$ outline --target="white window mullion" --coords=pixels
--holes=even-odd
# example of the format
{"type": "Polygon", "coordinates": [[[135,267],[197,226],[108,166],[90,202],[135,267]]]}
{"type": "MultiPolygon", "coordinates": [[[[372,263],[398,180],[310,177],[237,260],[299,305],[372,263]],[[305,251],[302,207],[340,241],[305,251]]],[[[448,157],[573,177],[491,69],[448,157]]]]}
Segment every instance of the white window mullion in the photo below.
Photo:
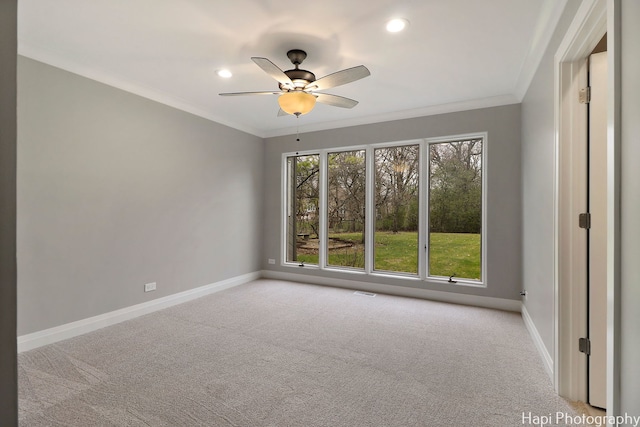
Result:
{"type": "Polygon", "coordinates": [[[487,245],[488,233],[486,232],[487,218],[487,211],[489,207],[487,200],[487,182],[488,176],[487,172],[488,146],[488,134],[486,133],[481,134],[482,140],[482,201],[481,240],[481,281],[486,287],[487,281],[487,245]]]}
{"type": "Polygon", "coordinates": [[[287,258],[287,246],[288,242],[287,233],[287,222],[289,205],[288,205],[289,201],[287,187],[290,178],[289,175],[289,170],[287,162],[287,155],[283,154],[282,158],[283,172],[281,176],[281,236],[282,234],[280,249],[280,264],[285,266],[287,258]]]}
{"type": "Polygon", "coordinates": [[[374,198],[375,180],[375,166],[374,151],[373,147],[368,147],[366,150],[366,185],[365,208],[365,272],[368,274],[372,272],[374,268],[374,239],[375,217],[375,202],[374,198]]]}
{"type": "Polygon", "coordinates": [[[429,144],[424,140],[420,145],[419,182],[420,183],[419,194],[419,240],[418,273],[420,278],[424,280],[428,277],[428,250],[429,218],[428,214],[429,182],[429,144]]]}
{"type": "Polygon", "coordinates": [[[324,150],[320,152],[319,164],[320,182],[320,190],[319,192],[320,204],[319,243],[319,268],[322,269],[326,268],[327,262],[327,216],[328,199],[327,198],[327,151],[324,150]]]}

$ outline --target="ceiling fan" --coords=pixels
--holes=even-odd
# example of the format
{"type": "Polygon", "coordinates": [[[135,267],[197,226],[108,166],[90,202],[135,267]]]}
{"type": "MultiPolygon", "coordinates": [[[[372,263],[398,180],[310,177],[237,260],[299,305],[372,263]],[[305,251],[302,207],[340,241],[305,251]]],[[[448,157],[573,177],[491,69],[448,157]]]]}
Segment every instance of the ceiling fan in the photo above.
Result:
{"type": "Polygon", "coordinates": [[[359,103],[355,100],[340,96],[318,92],[319,91],[343,85],[361,79],[370,75],[369,71],[365,66],[361,65],[336,72],[317,79],[314,73],[298,68],[308,54],[304,50],[294,49],[287,52],[287,56],[296,68],[284,71],[267,58],[257,57],[251,58],[260,68],[276,80],[279,84],[280,91],[241,92],[231,93],[221,93],[220,96],[267,95],[279,95],[278,100],[280,107],[279,116],[290,114],[298,117],[309,112],[314,108],[316,101],[333,106],[345,108],[352,108],[359,103]]]}

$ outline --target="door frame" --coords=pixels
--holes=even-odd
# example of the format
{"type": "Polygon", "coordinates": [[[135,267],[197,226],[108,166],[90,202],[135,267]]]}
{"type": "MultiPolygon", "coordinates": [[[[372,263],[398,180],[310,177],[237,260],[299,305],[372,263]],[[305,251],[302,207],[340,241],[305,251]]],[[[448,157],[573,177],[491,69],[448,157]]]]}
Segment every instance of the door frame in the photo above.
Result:
{"type": "Polygon", "coordinates": [[[607,251],[607,415],[618,415],[620,408],[619,386],[620,382],[620,213],[619,209],[620,179],[620,123],[619,94],[620,0],[584,0],[577,12],[554,57],[555,147],[554,210],[554,386],[560,395],[573,400],[586,400],[587,373],[585,356],[577,352],[577,337],[585,336],[587,315],[586,292],[582,275],[586,274],[586,233],[576,227],[576,209],[580,209],[580,193],[586,190],[586,182],[580,178],[584,172],[579,166],[579,144],[586,143],[586,107],[577,102],[577,88],[587,83],[581,68],[601,37],[607,32],[608,69],[607,134],[607,230],[608,234],[607,251]],[[585,251],[579,250],[583,244],[585,251]]]}

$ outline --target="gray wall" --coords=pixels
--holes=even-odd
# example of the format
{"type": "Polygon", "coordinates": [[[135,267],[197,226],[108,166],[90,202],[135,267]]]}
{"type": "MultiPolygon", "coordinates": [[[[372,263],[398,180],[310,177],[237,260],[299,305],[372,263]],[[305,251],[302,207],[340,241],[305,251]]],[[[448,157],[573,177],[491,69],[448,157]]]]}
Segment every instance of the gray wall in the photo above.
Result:
{"type": "Polygon", "coordinates": [[[18,57],[18,150],[17,177],[18,335],[35,332],[255,271],[260,270],[263,148],[262,139],[24,57],[18,57]],[[143,284],[157,281],[157,291],[143,294],[143,284]]]}
{"type": "Polygon", "coordinates": [[[323,131],[301,135],[301,141],[296,143],[295,136],[274,137],[266,140],[265,166],[265,202],[263,269],[269,270],[364,281],[372,283],[395,285],[510,299],[519,299],[521,271],[520,120],[520,104],[482,109],[323,131]],[[487,185],[487,288],[454,286],[403,279],[396,279],[356,275],[332,271],[322,271],[281,266],[280,252],[281,230],[280,221],[281,203],[280,187],[282,166],[282,153],[300,150],[317,149],[444,136],[483,131],[488,131],[487,185]],[[267,264],[267,257],[276,259],[276,265],[267,264]]]}
{"type": "Polygon", "coordinates": [[[621,0],[621,52],[622,56],[621,79],[621,121],[622,125],[621,142],[621,275],[621,344],[621,414],[628,413],[640,417],[640,367],[638,363],[640,352],[640,291],[638,269],[638,262],[640,258],[640,192],[640,168],[637,163],[640,158],[640,54],[640,27],[637,22],[640,17],[640,2],[633,0],[621,0]]]}
{"type": "Polygon", "coordinates": [[[0,418],[3,426],[17,426],[17,373],[16,350],[16,61],[17,31],[17,0],[0,1],[0,418]]]}
{"type": "Polygon", "coordinates": [[[567,5],[538,69],[522,103],[522,154],[523,270],[523,286],[528,292],[525,306],[549,353],[554,355],[554,229],[554,111],[554,55],[580,4],[579,0],[570,0],[567,5]]]}

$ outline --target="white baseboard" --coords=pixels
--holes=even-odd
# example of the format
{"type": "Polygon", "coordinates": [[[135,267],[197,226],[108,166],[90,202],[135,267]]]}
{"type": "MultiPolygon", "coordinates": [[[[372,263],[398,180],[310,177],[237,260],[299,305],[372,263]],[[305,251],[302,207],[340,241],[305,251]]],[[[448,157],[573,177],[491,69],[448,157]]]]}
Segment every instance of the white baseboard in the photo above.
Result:
{"type": "Polygon", "coordinates": [[[330,278],[293,273],[268,270],[262,270],[262,277],[268,279],[283,280],[337,287],[392,295],[417,298],[451,303],[518,312],[521,312],[521,301],[448,292],[430,290],[400,286],[373,283],[353,280],[330,278]]]}
{"type": "Polygon", "coordinates": [[[438,301],[518,312],[522,311],[524,321],[544,362],[548,373],[553,373],[553,363],[534,325],[520,301],[447,292],[372,283],[352,280],[321,277],[290,273],[265,270],[261,272],[253,272],[132,306],[18,337],[18,353],[70,338],[147,314],[252,281],[261,278],[293,281],[401,296],[433,300],[438,301]]]}
{"type": "Polygon", "coordinates": [[[544,367],[552,382],[554,382],[554,364],[553,360],[551,356],[547,350],[539,333],[536,327],[524,305],[522,305],[522,315],[524,323],[532,338],[537,350],[543,361],[544,367]]]}
{"type": "Polygon", "coordinates": [[[108,326],[182,303],[210,294],[234,287],[261,278],[261,272],[253,272],[189,290],[128,307],[66,324],[40,331],[24,335],[18,337],[17,342],[19,353],[70,338],[108,326]]]}

